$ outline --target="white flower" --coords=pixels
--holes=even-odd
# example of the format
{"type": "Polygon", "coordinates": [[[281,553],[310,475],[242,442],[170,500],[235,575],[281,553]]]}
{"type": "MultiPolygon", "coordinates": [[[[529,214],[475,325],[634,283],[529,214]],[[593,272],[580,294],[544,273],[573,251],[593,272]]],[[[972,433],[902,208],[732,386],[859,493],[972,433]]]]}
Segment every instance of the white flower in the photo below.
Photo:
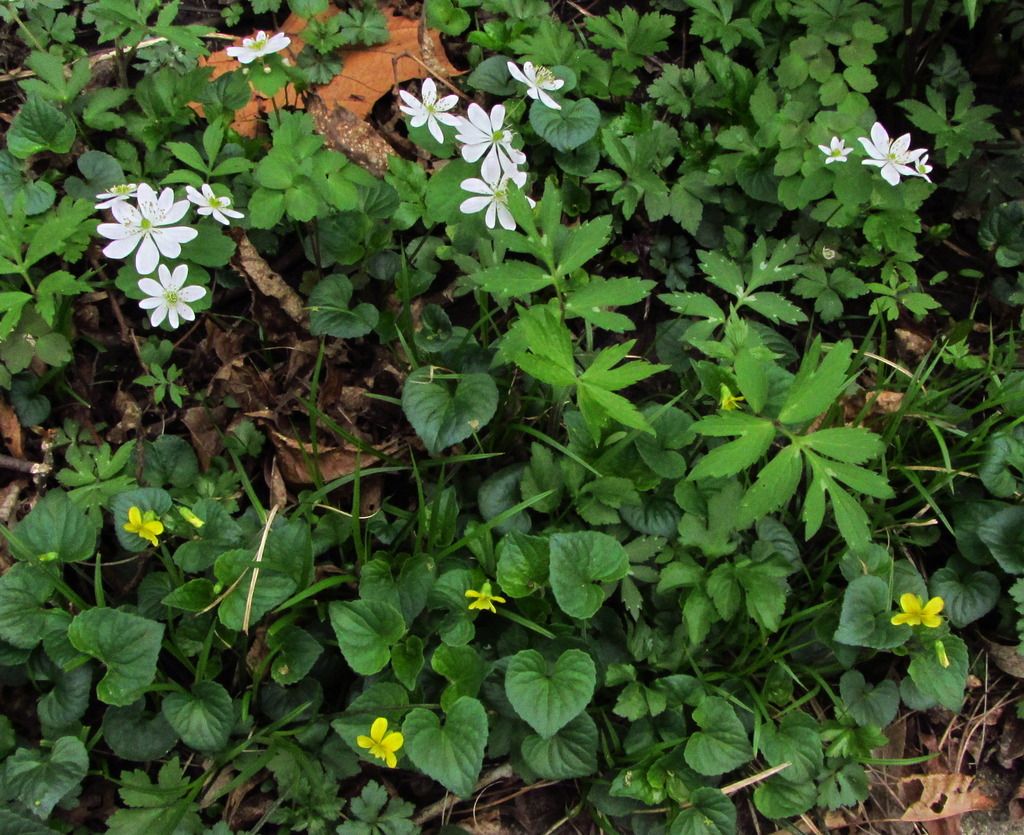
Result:
{"type": "Polygon", "coordinates": [[[826,156],[825,165],[835,162],[846,162],[848,156],[852,149],[845,145],[845,140],[838,137],[833,137],[828,146],[824,145],[818,145],[818,147],[826,156]]]}
{"type": "Polygon", "coordinates": [[[127,200],[137,195],[138,184],[134,183],[124,183],[116,185],[110,187],[106,192],[96,195],[96,199],[102,201],[96,204],[95,209],[100,210],[110,208],[116,204],[127,200]]]}
{"type": "Polygon", "coordinates": [[[175,202],[172,188],[165,188],[158,198],[152,187],[144,183],[138,186],[137,195],[138,209],[124,201],[115,203],[110,208],[116,222],[99,224],[96,231],[101,235],[112,240],[103,250],[103,254],[110,258],[125,258],[138,247],[135,260],[136,271],[141,275],[151,274],[156,268],[161,254],[169,259],[179,257],[181,250],[180,245],[194,239],[199,234],[195,229],[185,226],[170,226],[183,218],[191,204],[186,200],[175,202]]]}
{"type": "MultiPolygon", "coordinates": [[[[483,179],[471,178],[462,181],[461,188],[477,196],[466,199],[460,205],[460,211],[465,214],[472,214],[486,209],[485,220],[486,227],[494,229],[496,219],[504,229],[513,230],[517,227],[508,206],[508,185],[511,181],[521,188],[526,182],[526,173],[518,171],[511,177],[504,173],[496,166],[494,171],[482,170],[483,179]]],[[[534,207],[535,201],[527,197],[529,204],[534,207]]]]}
{"type": "Polygon", "coordinates": [[[411,118],[410,125],[415,128],[426,124],[432,136],[440,143],[444,143],[444,134],[438,122],[454,127],[459,127],[461,119],[458,115],[447,113],[458,103],[458,96],[451,95],[438,99],[436,83],[431,77],[423,81],[421,89],[422,102],[410,93],[400,89],[399,94],[405,104],[400,105],[400,110],[411,118]]]}
{"type": "Polygon", "coordinates": [[[269,36],[263,31],[257,31],[255,38],[244,38],[241,46],[230,46],[225,50],[228,56],[236,58],[241,64],[246,65],[261,57],[279,52],[288,47],[291,42],[290,38],[282,32],[269,36]]]}
{"type": "Polygon", "coordinates": [[[475,162],[486,155],[484,162],[485,179],[496,179],[487,175],[498,168],[510,177],[519,175],[518,166],[526,161],[526,155],[512,146],[513,133],[503,127],[505,108],[502,104],[495,105],[489,115],[479,104],[471,103],[467,111],[467,117],[460,121],[457,139],[463,143],[462,156],[468,162],[475,162]]]}
{"type": "Polygon", "coordinates": [[[925,179],[926,181],[931,182],[930,177],[928,177],[928,173],[932,170],[932,166],[927,163],[929,154],[925,153],[914,163],[915,174],[925,179]]]}
{"type": "Polygon", "coordinates": [[[916,176],[917,172],[911,166],[921,155],[926,153],[926,149],[909,150],[910,133],[908,133],[892,141],[882,124],[877,122],[872,126],[870,138],[860,136],[859,141],[872,159],[863,160],[861,164],[879,167],[882,177],[891,185],[899,184],[901,176],[916,176]]]}
{"type": "Polygon", "coordinates": [[[513,61],[507,61],[507,67],[514,80],[527,85],[526,96],[540,101],[549,108],[560,110],[561,106],[545,91],[555,91],[564,86],[564,80],[556,78],[549,68],[535,65],[528,61],[524,63],[521,70],[513,61]]]}
{"type": "Polygon", "coordinates": [[[156,328],[166,317],[173,330],[179,326],[179,319],[192,322],[195,318],[195,314],[189,305],[204,297],[207,289],[199,286],[183,286],[187,278],[188,269],[186,265],[178,265],[172,273],[164,264],[160,264],[158,269],[159,283],[151,278],[144,278],[139,281],[139,289],[148,296],[139,303],[142,309],[149,311],[151,325],[156,328]]]}
{"type": "Polygon", "coordinates": [[[186,193],[189,201],[197,206],[197,213],[201,216],[211,216],[219,222],[225,225],[229,225],[229,218],[243,218],[244,214],[230,208],[232,202],[230,197],[217,197],[209,184],[203,184],[201,192],[190,186],[186,186],[186,193]]]}

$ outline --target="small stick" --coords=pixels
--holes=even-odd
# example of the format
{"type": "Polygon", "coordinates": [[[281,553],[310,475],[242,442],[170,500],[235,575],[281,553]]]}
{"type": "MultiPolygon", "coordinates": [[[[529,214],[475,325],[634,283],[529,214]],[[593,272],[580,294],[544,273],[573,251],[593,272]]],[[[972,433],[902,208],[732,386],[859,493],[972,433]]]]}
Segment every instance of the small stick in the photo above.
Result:
{"type": "Polygon", "coordinates": [[[278,509],[278,505],[274,505],[271,509],[267,519],[255,557],[255,563],[252,572],[246,600],[242,627],[242,631],[247,634],[249,629],[252,605],[257,581],[264,552],[270,529],[278,509]]]}

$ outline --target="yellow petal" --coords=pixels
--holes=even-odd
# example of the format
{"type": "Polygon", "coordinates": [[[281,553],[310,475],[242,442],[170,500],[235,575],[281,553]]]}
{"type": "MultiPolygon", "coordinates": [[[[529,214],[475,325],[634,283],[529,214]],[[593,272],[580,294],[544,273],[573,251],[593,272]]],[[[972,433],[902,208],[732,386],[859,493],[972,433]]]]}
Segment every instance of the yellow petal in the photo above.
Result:
{"type": "Polygon", "coordinates": [[[925,627],[932,628],[936,628],[940,626],[942,622],[942,618],[936,614],[926,613],[921,616],[921,622],[925,627]]]}
{"type": "Polygon", "coordinates": [[[128,515],[129,524],[136,528],[142,525],[142,514],[138,507],[133,506],[129,508],[128,515]]]}
{"type": "Polygon", "coordinates": [[[359,735],[356,740],[358,746],[367,749],[371,749],[375,744],[371,738],[364,735],[359,735]]]}
{"type": "Polygon", "coordinates": [[[912,625],[916,620],[918,616],[911,614],[903,613],[893,616],[891,620],[892,625],[898,625],[905,624],[912,625]]]}
{"type": "Polygon", "coordinates": [[[400,749],[404,743],[404,736],[399,732],[391,732],[382,740],[381,745],[390,752],[394,752],[400,749]]]}
{"type": "Polygon", "coordinates": [[[397,763],[397,758],[394,753],[389,751],[384,758],[388,767],[392,768],[396,767],[397,763]]]}
{"type": "Polygon", "coordinates": [[[482,595],[482,593],[476,590],[469,589],[465,593],[465,597],[470,598],[480,598],[482,595]]]}
{"type": "Polygon", "coordinates": [[[944,607],[944,600],[940,597],[932,597],[922,609],[922,614],[927,615],[936,615],[942,611],[944,607]]]}
{"type": "Polygon", "coordinates": [[[900,605],[904,612],[919,612],[923,606],[923,601],[918,595],[910,593],[906,593],[900,596],[900,605]]]}
{"type": "Polygon", "coordinates": [[[498,603],[505,603],[506,599],[500,596],[494,595],[491,598],[492,601],[498,603]]]}
{"type": "Polygon", "coordinates": [[[378,717],[373,723],[371,727],[370,736],[375,742],[380,743],[387,732],[388,722],[385,717],[378,717]]]}

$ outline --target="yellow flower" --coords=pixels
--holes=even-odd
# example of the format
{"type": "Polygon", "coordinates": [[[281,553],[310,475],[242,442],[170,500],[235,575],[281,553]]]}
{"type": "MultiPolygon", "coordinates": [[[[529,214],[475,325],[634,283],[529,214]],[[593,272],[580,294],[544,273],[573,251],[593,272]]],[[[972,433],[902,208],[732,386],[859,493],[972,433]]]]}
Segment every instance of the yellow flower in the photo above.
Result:
{"type": "Polygon", "coordinates": [[[720,409],[726,411],[730,411],[739,409],[741,403],[746,399],[742,396],[733,394],[727,385],[723,384],[720,387],[720,409]]]}
{"type": "Polygon", "coordinates": [[[939,615],[945,605],[941,597],[933,597],[925,604],[919,595],[907,593],[900,596],[900,603],[903,613],[893,616],[891,620],[893,625],[907,624],[913,626],[921,625],[931,628],[936,628],[942,623],[942,619],[939,615]]]}
{"type": "Polygon", "coordinates": [[[356,740],[359,747],[367,749],[371,755],[385,761],[388,767],[394,768],[398,762],[395,753],[403,746],[404,740],[403,735],[396,731],[388,732],[388,720],[384,717],[378,717],[372,724],[369,736],[359,735],[356,740]]]}
{"type": "Polygon", "coordinates": [[[179,507],[178,509],[179,513],[183,519],[195,528],[198,529],[204,526],[205,522],[189,509],[185,507],[179,507]]]}
{"type": "Polygon", "coordinates": [[[164,525],[158,520],[155,511],[147,510],[143,514],[137,506],[131,506],[128,512],[128,522],[123,525],[124,530],[133,533],[149,542],[154,546],[158,546],[158,536],[164,532],[164,525]]]}
{"type": "Polygon", "coordinates": [[[498,595],[492,594],[492,587],[490,581],[485,581],[479,590],[467,590],[464,595],[468,598],[474,598],[468,607],[471,610],[475,609],[480,610],[488,610],[493,613],[497,613],[494,603],[505,603],[506,599],[498,595]]]}

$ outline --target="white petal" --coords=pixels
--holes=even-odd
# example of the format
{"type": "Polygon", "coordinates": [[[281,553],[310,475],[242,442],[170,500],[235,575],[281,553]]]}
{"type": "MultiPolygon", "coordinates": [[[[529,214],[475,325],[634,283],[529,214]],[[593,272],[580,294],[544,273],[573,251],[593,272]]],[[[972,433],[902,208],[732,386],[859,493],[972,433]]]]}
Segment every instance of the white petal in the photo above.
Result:
{"type": "Polygon", "coordinates": [[[475,162],[481,158],[492,146],[488,143],[466,143],[463,147],[461,152],[464,160],[471,163],[475,162]]]}
{"type": "Polygon", "coordinates": [[[444,134],[440,126],[436,117],[427,120],[428,129],[434,139],[439,143],[444,143],[444,134]]]}
{"type": "Polygon", "coordinates": [[[168,321],[172,329],[177,329],[180,325],[178,314],[178,305],[168,306],[167,311],[168,321]]]}
{"type": "Polygon", "coordinates": [[[178,244],[190,242],[198,236],[198,232],[195,228],[181,226],[179,227],[166,227],[154,229],[152,235],[161,240],[172,241],[178,244]]]}
{"type": "MultiPolygon", "coordinates": [[[[135,261],[136,271],[141,275],[147,275],[153,272],[157,267],[159,263],[160,253],[155,242],[151,236],[144,236],[137,252],[135,261]]],[[[181,252],[179,248],[179,252],[168,257],[174,257],[181,252]]]]}
{"type": "Polygon", "coordinates": [[[889,164],[886,160],[871,159],[867,159],[862,161],[863,165],[875,166],[881,168],[889,164]]]}
{"type": "Polygon", "coordinates": [[[421,88],[421,96],[425,104],[435,102],[437,97],[437,91],[436,84],[433,78],[429,78],[424,79],[421,88]]]}
{"type": "Polygon", "coordinates": [[[138,283],[139,290],[147,296],[153,298],[162,298],[165,289],[163,285],[151,278],[141,278],[138,283]]]}
{"type": "Polygon", "coordinates": [[[136,235],[113,241],[105,247],[102,251],[106,257],[116,259],[123,259],[130,255],[138,244],[140,238],[136,235]]]}
{"type": "Polygon", "coordinates": [[[492,133],[497,132],[502,130],[504,120],[506,111],[504,104],[495,104],[490,113],[490,123],[492,133]]]}
{"type": "Polygon", "coordinates": [[[116,204],[111,207],[111,212],[113,216],[118,223],[125,224],[132,226],[138,226],[141,222],[142,216],[138,209],[123,201],[116,204]]]}
{"type": "Polygon", "coordinates": [[[872,127],[870,133],[871,139],[874,145],[883,155],[888,152],[889,147],[891,143],[889,136],[883,125],[879,122],[875,122],[872,127]]]}
{"type": "Polygon", "coordinates": [[[97,233],[104,237],[114,240],[121,240],[136,235],[138,230],[119,223],[100,223],[97,228],[97,233]]]}
{"type": "Polygon", "coordinates": [[[165,211],[164,216],[159,225],[164,226],[180,221],[185,215],[191,207],[191,202],[184,200],[171,204],[165,211]]]}
{"type": "Polygon", "coordinates": [[[488,205],[485,217],[485,224],[488,228],[493,229],[495,225],[495,221],[497,208],[496,202],[492,202],[488,205]]]}
{"type": "Polygon", "coordinates": [[[194,303],[206,295],[206,289],[200,286],[192,285],[181,289],[178,294],[180,299],[187,303],[194,303]]]}
{"type": "MultiPolygon", "coordinates": [[[[481,179],[487,183],[491,184],[496,184],[500,179],[502,175],[502,166],[497,153],[493,150],[485,158],[481,167],[481,179]]],[[[493,191],[493,185],[490,190],[493,191]]]]}
{"type": "Polygon", "coordinates": [[[467,112],[467,118],[470,125],[477,130],[480,134],[489,138],[491,131],[491,124],[490,119],[486,111],[478,104],[474,102],[469,105],[467,112]]]}
{"type": "Polygon", "coordinates": [[[507,206],[499,203],[496,208],[498,220],[502,227],[510,231],[516,228],[515,220],[507,206]]]}
{"type": "Polygon", "coordinates": [[[464,214],[473,214],[480,211],[493,203],[493,198],[489,196],[478,196],[466,199],[460,205],[460,211],[464,214]]]}
{"type": "Polygon", "coordinates": [[[884,180],[894,186],[900,182],[900,175],[896,167],[890,164],[882,167],[881,170],[881,174],[884,180]]]}
{"type": "Polygon", "coordinates": [[[187,279],[188,273],[188,266],[183,264],[177,266],[168,276],[163,282],[164,286],[170,290],[177,290],[182,287],[187,279]]]}
{"type": "Polygon", "coordinates": [[[434,110],[440,117],[440,114],[451,109],[457,105],[458,101],[458,96],[453,94],[444,97],[437,101],[434,106],[434,110]]]}
{"type": "Polygon", "coordinates": [[[166,307],[166,300],[162,297],[148,297],[140,301],[139,305],[142,309],[147,310],[154,309],[162,305],[166,307]]]}
{"type": "Polygon", "coordinates": [[[152,327],[156,327],[160,325],[168,313],[168,306],[165,301],[161,300],[161,303],[150,312],[150,322],[152,327]]]}
{"type": "Polygon", "coordinates": [[[542,89],[538,88],[539,100],[548,107],[555,110],[561,110],[561,105],[556,101],[542,89]]]}
{"type": "Polygon", "coordinates": [[[859,137],[858,140],[862,145],[864,149],[873,160],[885,160],[886,156],[885,149],[878,149],[867,137],[859,137]]]}
{"type": "Polygon", "coordinates": [[[529,80],[518,66],[512,61],[507,61],[507,67],[510,74],[515,80],[525,84],[530,84],[529,80]]]}
{"type": "Polygon", "coordinates": [[[186,185],[186,195],[189,201],[198,205],[204,205],[206,201],[201,193],[193,187],[189,185],[186,185]]]}
{"type": "Polygon", "coordinates": [[[176,309],[178,313],[184,321],[194,321],[196,317],[195,312],[187,305],[181,303],[177,305],[176,309]]]}
{"type": "Polygon", "coordinates": [[[462,181],[460,185],[462,189],[473,194],[492,195],[494,190],[493,185],[476,178],[470,178],[462,181]]]}
{"type": "Polygon", "coordinates": [[[411,127],[417,128],[423,126],[428,121],[430,114],[424,109],[413,115],[410,121],[411,127]]]}

